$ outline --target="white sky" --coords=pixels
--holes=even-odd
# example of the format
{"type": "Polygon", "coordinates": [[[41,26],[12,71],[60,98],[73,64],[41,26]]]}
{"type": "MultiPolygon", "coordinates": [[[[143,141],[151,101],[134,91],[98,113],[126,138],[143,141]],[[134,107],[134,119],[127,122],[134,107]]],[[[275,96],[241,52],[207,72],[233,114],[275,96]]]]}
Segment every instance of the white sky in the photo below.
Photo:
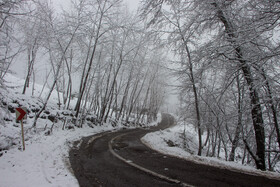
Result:
{"type": "Polygon", "coordinates": [[[137,11],[138,5],[139,7],[140,0],[123,0],[125,1],[123,2],[127,4],[130,11],[137,11]]]}
{"type": "MultiPolygon", "coordinates": [[[[71,0],[52,0],[54,7],[60,9],[61,7],[66,10],[68,9],[71,2],[71,0]]],[[[141,0],[123,0],[124,4],[128,4],[127,5],[130,11],[137,11],[138,6],[141,0]]]]}

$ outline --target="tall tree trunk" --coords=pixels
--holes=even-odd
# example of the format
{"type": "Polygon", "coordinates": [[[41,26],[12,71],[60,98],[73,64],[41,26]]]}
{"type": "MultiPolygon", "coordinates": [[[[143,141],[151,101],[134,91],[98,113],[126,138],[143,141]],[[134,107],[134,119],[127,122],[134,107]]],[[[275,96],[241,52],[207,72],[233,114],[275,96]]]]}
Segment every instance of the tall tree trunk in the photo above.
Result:
{"type": "MultiPolygon", "coordinates": [[[[196,123],[198,130],[198,136],[199,142],[198,155],[201,156],[202,148],[202,140],[201,123],[199,107],[199,101],[198,97],[197,88],[195,84],[195,82],[193,70],[193,64],[192,64],[190,52],[188,47],[187,44],[185,44],[185,48],[187,53],[189,66],[188,65],[189,71],[189,76],[191,81],[193,93],[194,94],[195,104],[196,119],[196,123]]],[[[183,37],[183,41],[186,43],[186,42],[183,37]]]]}
{"type": "Polygon", "coordinates": [[[232,146],[230,154],[229,161],[234,161],[235,157],[235,151],[238,145],[238,140],[239,142],[240,135],[242,124],[242,103],[241,99],[242,100],[240,84],[239,73],[238,73],[236,78],[238,93],[238,117],[237,126],[236,126],[234,138],[232,142],[232,146]]]}
{"type": "Polygon", "coordinates": [[[266,87],[269,100],[268,99],[269,106],[271,110],[273,118],[274,126],[276,131],[277,139],[279,149],[280,151],[280,130],[278,120],[277,114],[277,110],[273,99],[273,95],[272,91],[270,87],[270,85],[265,72],[263,68],[259,68],[263,77],[265,81],[265,85],[266,87]]]}
{"type": "MultiPolygon", "coordinates": [[[[37,50],[33,48],[35,48],[35,46],[33,46],[32,49],[28,49],[28,63],[27,74],[25,80],[24,86],[23,89],[22,94],[25,94],[26,90],[26,88],[28,88],[29,87],[30,79],[31,76],[34,70],[33,71],[36,56],[36,52],[33,50],[37,50]]],[[[33,44],[36,45],[36,44],[37,43],[33,44]]]]}
{"type": "Polygon", "coordinates": [[[119,113],[117,119],[118,120],[121,118],[122,114],[123,111],[126,105],[126,103],[130,87],[130,83],[132,78],[133,70],[133,68],[131,68],[129,72],[130,72],[129,75],[128,80],[127,78],[127,83],[125,88],[124,95],[122,99],[122,100],[119,113]]]}
{"type": "Polygon", "coordinates": [[[251,103],[251,112],[252,118],[255,134],[255,138],[257,146],[257,151],[256,153],[257,157],[255,157],[255,161],[257,168],[257,169],[266,170],[265,157],[265,141],[264,124],[262,115],[262,111],[261,107],[260,100],[253,78],[250,67],[246,60],[244,60],[242,51],[241,47],[237,45],[235,41],[237,37],[234,35],[235,31],[232,25],[229,20],[225,18],[224,12],[220,9],[216,3],[213,3],[214,5],[217,9],[217,13],[218,17],[223,24],[225,28],[225,30],[229,38],[229,42],[232,43],[233,47],[234,47],[235,53],[239,62],[239,65],[243,73],[245,79],[249,88],[249,92],[251,103]]]}
{"type": "Polygon", "coordinates": [[[198,131],[199,146],[198,149],[198,155],[201,156],[203,146],[202,143],[202,137],[201,124],[201,120],[199,106],[199,101],[198,97],[197,88],[195,84],[195,81],[193,69],[193,62],[191,56],[190,50],[189,49],[187,40],[185,38],[181,29],[179,21],[177,20],[178,27],[181,37],[181,39],[185,47],[185,50],[187,54],[188,62],[188,71],[189,69],[188,75],[190,79],[194,96],[196,119],[196,124],[198,131]]]}
{"type": "Polygon", "coordinates": [[[100,16],[99,21],[97,27],[93,49],[91,53],[90,62],[89,60],[89,65],[84,78],[81,83],[81,88],[78,99],[76,104],[75,109],[76,112],[75,117],[79,117],[78,116],[80,110],[81,100],[82,100],[85,89],[86,88],[89,75],[92,68],[93,61],[95,56],[95,54],[99,40],[102,35],[103,34],[100,34],[101,27],[103,19],[105,7],[106,6],[106,2],[104,2],[102,9],[100,4],[100,7],[99,5],[101,15],[100,16]]]}

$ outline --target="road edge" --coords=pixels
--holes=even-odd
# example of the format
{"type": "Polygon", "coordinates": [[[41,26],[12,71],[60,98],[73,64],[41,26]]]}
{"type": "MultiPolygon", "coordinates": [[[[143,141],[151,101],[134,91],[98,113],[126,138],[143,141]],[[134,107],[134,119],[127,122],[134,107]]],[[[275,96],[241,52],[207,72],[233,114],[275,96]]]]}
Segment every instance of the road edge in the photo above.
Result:
{"type": "Polygon", "coordinates": [[[112,155],[114,156],[125,163],[131,166],[144,172],[148,174],[166,181],[172,183],[179,184],[185,187],[193,187],[193,186],[184,182],[180,181],[176,179],[171,178],[164,175],[160,174],[136,164],[129,160],[126,160],[126,159],[122,157],[114,151],[112,147],[112,143],[113,143],[115,139],[119,138],[130,133],[131,132],[123,134],[117,136],[112,139],[111,140],[108,144],[109,149],[112,155]]]}
{"type": "MultiPolygon", "coordinates": [[[[244,168],[238,169],[229,165],[227,165],[220,163],[217,162],[218,165],[213,165],[215,164],[207,163],[208,162],[204,161],[204,158],[193,159],[180,156],[172,154],[172,153],[165,152],[164,150],[157,149],[149,144],[149,142],[145,141],[143,138],[146,134],[144,136],[140,138],[140,141],[147,147],[161,154],[170,156],[176,158],[184,160],[198,164],[201,164],[207,166],[213,166],[211,167],[226,169],[231,171],[249,175],[259,176],[269,178],[267,179],[278,180],[280,183],[279,175],[275,173],[270,174],[264,173],[262,172],[270,172],[268,171],[261,171],[255,170],[257,171],[251,170],[253,171],[246,171],[244,168]],[[202,160],[197,160],[200,159],[202,160]],[[276,176],[277,175],[279,176],[276,176]]],[[[177,124],[175,123],[176,124],[170,127],[171,128],[177,124]]],[[[149,132],[152,133],[154,132],[149,132]]],[[[147,134],[149,134],[148,132],[147,134]]]]}

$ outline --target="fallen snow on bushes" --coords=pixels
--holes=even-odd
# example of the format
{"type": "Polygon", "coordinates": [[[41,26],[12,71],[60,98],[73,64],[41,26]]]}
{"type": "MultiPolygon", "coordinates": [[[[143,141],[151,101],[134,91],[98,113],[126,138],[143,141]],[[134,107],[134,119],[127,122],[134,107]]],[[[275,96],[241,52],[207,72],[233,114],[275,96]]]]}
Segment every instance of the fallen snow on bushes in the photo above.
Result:
{"type": "MultiPolygon", "coordinates": [[[[141,140],[142,142],[151,148],[160,152],[164,154],[168,154],[168,155],[177,157],[201,164],[209,165],[217,167],[224,168],[241,172],[247,173],[249,172],[258,175],[274,178],[280,178],[280,174],[275,172],[263,171],[257,170],[252,166],[245,166],[235,162],[230,162],[220,159],[211,157],[197,156],[198,140],[196,133],[196,131],[192,125],[182,123],[178,123],[178,124],[170,128],[163,130],[155,132],[150,133],[144,136],[141,140]]],[[[280,171],[279,163],[276,170],[280,171]]]]}

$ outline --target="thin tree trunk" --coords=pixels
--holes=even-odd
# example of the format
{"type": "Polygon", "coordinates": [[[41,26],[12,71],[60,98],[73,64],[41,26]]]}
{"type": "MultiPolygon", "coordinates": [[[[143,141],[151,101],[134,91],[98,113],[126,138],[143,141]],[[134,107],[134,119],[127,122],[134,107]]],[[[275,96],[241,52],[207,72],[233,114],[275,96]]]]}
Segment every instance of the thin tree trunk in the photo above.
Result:
{"type": "Polygon", "coordinates": [[[121,104],[119,113],[117,119],[118,120],[120,119],[125,106],[125,104],[127,100],[128,93],[130,88],[130,82],[132,77],[133,69],[132,67],[130,70],[130,72],[127,83],[125,89],[124,96],[123,96],[121,104]]]}
{"type": "Polygon", "coordinates": [[[267,79],[267,77],[265,73],[264,69],[259,68],[261,69],[261,73],[265,81],[265,85],[267,89],[268,95],[269,101],[268,99],[269,106],[272,112],[273,120],[276,132],[278,145],[280,151],[280,130],[278,120],[276,107],[273,101],[272,91],[271,90],[270,85],[267,79]]]}
{"type": "Polygon", "coordinates": [[[239,142],[240,135],[242,124],[242,103],[241,98],[242,100],[241,91],[240,84],[239,73],[236,78],[237,83],[238,95],[238,119],[237,126],[235,130],[235,133],[234,138],[232,142],[232,149],[231,149],[229,161],[234,161],[235,157],[235,151],[238,145],[238,140],[239,142]]]}
{"type": "Polygon", "coordinates": [[[34,118],[33,127],[37,127],[36,126],[37,121],[41,114],[45,109],[49,99],[57,82],[57,81],[59,74],[63,61],[63,59],[66,59],[65,55],[68,49],[74,38],[75,34],[78,29],[80,25],[77,25],[77,26],[74,31],[67,45],[64,50],[58,38],[56,39],[58,43],[60,48],[62,51],[62,56],[59,62],[57,67],[56,74],[55,74],[53,83],[45,100],[43,106],[40,110],[35,116],[34,118]]]}
{"type": "MultiPolygon", "coordinates": [[[[81,88],[82,88],[79,94],[78,100],[76,104],[75,109],[76,113],[75,115],[77,118],[80,110],[81,101],[85,90],[85,89],[87,85],[87,81],[92,67],[93,61],[97,47],[99,40],[102,34],[100,34],[100,31],[104,14],[104,12],[103,12],[105,8],[106,2],[105,2],[102,8],[102,10],[100,10],[101,14],[99,20],[96,33],[95,40],[93,48],[90,59],[88,68],[84,79],[82,85],[81,83],[81,88]]],[[[100,6],[99,8],[101,8],[100,6]]]]}
{"type": "Polygon", "coordinates": [[[182,34],[180,27],[179,26],[180,35],[181,33],[181,38],[185,46],[186,54],[187,52],[188,61],[189,77],[191,82],[193,94],[194,94],[195,104],[196,119],[196,123],[198,130],[198,136],[199,142],[198,155],[201,156],[202,148],[202,140],[201,123],[199,107],[199,101],[198,97],[197,88],[195,84],[195,82],[193,70],[193,63],[191,57],[190,51],[188,46],[187,43],[187,42],[182,34]]]}

